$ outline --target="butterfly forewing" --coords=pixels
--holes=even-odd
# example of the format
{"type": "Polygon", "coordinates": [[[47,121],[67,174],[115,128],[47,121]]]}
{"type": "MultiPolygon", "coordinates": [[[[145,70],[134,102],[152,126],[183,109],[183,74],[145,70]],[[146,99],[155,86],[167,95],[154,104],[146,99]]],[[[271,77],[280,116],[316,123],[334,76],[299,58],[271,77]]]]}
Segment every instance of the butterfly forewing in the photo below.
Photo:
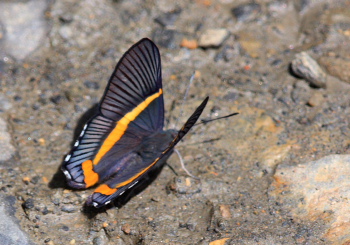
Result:
{"type": "Polygon", "coordinates": [[[129,114],[137,107],[146,111],[141,116],[145,118],[139,126],[145,130],[153,132],[163,128],[164,118],[164,105],[162,92],[161,63],[160,57],[158,49],[153,42],[148,39],[142,39],[128,50],[117,65],[110,79],[103,98],[100,105],[100,110],[103,116],[113,120],[118,121],[124,117],[129,118],[132,122],[133,115],[129,114]],[[152,107],[147,105],[152,102],[154,102],[152,107]]]}

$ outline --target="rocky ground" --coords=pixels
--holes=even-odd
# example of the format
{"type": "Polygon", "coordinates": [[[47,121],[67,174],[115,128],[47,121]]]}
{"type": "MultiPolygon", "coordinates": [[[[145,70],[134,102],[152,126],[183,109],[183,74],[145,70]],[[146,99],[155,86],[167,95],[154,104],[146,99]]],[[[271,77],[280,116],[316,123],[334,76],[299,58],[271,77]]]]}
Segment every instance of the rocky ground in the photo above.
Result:
{"type": "Polygon", "coordinates": [[[304,0],[286,1],[259,0],[253,1],[214,0],[177,1],[106,0],[0,1],[0,244],[203,244],[350,244],[350,2],[345,0],[329,1],[304,0]],[[188,168],[200,181],[187,176],[181,168],[177,156],[172,156],[157,178],[139,193],[130,194],[131,199],[117,206],[97,211],[83,208],[86,198],[92,193],[92,189],[80,191],[69,189],[59,167],[91,110],[101,98],[108,79],[117,61],[129,47],[143,37],[150,37],[159,46],[162,58],[167,129],[181,126],[176,122],[180,114],[184,93],[189,84],[189,79],[194,71],[196,75],[179,122],[183,123],[205,96],[210,95],[210,101],[201,118],[209,119],[236,112],[240,115],[195,127],[178,146],[188,168]]]}

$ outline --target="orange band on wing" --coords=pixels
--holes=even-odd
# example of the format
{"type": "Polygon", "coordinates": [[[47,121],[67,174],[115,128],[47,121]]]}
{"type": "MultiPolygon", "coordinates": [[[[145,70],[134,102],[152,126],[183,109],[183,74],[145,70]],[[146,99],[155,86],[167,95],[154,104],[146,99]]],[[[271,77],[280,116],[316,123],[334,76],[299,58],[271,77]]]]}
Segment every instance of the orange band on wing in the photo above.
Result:
{"type": "Polygon", "coordinates": [[[87,160],[82,163],[82,168],[84,172],[84,181],[86,185],[86,187],[89,187],[97,183],[99,178],[98,174],[97,173],[93,171],[93,165],[91,160],[87,160]]]}
{"type": "Polygon", "coordinates": [[[127,129],[130,122],[134,120],[144,109],[146,109],[149,104],[157,98],[161,96],[162,94],[162,89],[159,89],[159,91],[151,96],[147,98],[135,108],[131,111],[129,112],[122,118],[117,122],[116,126],[113,130],[104,141],[100,149],[96,155],[93,161],[93,165],[97,165],[101,159],[114,145],[123,135],[127,129]]]}
{"type": "Polygon", "coordinates": [[[117,189],[111,188],[106,184],[103,184],[99,186],[94,192],[96,192],[106,195],[110,195],[114,193],[117,189]]]}
{"type": "Polygon", "coordinates": [[[114,188],[110,188],[108,185],[104,184],[99,186],[94,192],[97,192],[106,195],[110,195],[114,193],[117,189],[126,185],[130,183],[140,176],[152,167],[156,163],[157,163],[160,158],[159,157],[146,168],[129,179],[125,181],[120,183],[114,188]]]}

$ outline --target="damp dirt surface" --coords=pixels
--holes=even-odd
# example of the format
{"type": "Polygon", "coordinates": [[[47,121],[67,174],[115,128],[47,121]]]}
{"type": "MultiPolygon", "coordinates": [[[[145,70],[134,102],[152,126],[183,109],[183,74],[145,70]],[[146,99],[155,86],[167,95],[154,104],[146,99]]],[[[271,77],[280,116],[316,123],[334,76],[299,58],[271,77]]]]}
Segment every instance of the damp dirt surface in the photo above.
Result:
{"type": "Polygon", "coordinates": [[[163,1],[113,0],[52,1],[32,0],[28,1],[3,1],[0,6],[4,10],[0,16],[0,208],[4,208],[2,221],[12,219],[14,229],[0,231],[1,244],[89,244],[99,245],[120,244],[350,244],[350,125],[350,1],[299,1],[239,1],[227,0],[163,1]],[[70,150],[85,123],[94,113],[116,63],[130,46],[145,37],[152,39],[161,50],[166,129],[179,129],[206,96],[211,97],[201,119],[214,119],[237,111],[240,115],[195,126],[177,146],[189,171],[200,179],[193,179],[184,172],[175,153],[171,156],[164,167],[150,176],[119,200],[99,210],[83,206],[93,189],[75,190],[68,187],[60,168],[65,156],[70,150]],[[183,100],[185,91],[189,88],[187,100],[183,100]],[[194,80],[191,87],[189,81],[194,72],[194,80]]]}

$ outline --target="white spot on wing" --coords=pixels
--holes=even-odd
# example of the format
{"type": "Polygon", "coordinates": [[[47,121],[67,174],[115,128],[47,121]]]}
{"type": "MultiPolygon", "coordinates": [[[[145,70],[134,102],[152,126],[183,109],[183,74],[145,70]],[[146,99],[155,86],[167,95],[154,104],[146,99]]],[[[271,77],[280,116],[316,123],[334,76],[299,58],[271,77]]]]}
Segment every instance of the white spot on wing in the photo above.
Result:
{"type": "Polygon", "coordinates": [[[108,200],[110,201],[106,201],[104,204],[106,205],[110,203],[112,201],[108,200]]]}
{"type": "Polygon", "coordinates": [[[81,137],[85,134],[85,130],[83,130],[80,135],[79,137],[81,137]]]}
{"type": "Polygon", "coordinates": [[[92,203],[94,207],[97,207],[98,205],[98,203],[96,202],[94,202],[92,203]]]}
{"type": "Polygon", "coordinates": [[[64,170],[63,172],[65,175],[67,179],[71,180],[71,176],[67,170],[64,170]]]}
{"type": "Polygon", "coordinates": [[[83,129],[79,137],[82,137],[84,135],[87,128],[88,124],[85,124],[83,129]]]}
{"type": "Polygon", "coordinates": [[[71,154],[68,154],[65,159],[65,162],[69,161],[71,157],[71,154]]]}
{"type": "Polygon", "coordinates": [[[131,185],[127,188],[129,189],[132,188],[134,186],[139,182],[137,181],[135,182],[131,185]]]}
{"type": "Polygon", "coordinates": [[[79,141],[77,140],[74,145],[74,147],[77,147],[79,145],[79,141]]]}
{"type": "Polygon", "coordinates": [[[122,191],[119,195],[119,196],[123,194],[124,194],[125,191],[122,191]]]}

